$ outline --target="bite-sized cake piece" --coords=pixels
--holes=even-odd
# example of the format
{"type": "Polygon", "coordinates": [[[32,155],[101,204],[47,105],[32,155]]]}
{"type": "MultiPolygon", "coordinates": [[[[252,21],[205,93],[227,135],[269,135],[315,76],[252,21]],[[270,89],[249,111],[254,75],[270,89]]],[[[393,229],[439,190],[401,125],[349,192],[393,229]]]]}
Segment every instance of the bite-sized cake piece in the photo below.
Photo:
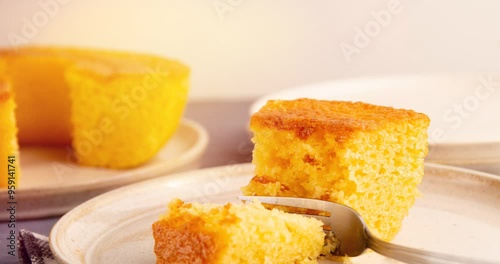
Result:
{"type": "Polygon", "coordinates": [[[422,179],[424,171],[423,161],[428,151],[427,134],[429,119],[426,115],[409,110],[397,109],[358,102],[330,101],[307,99],[299,99],[290,101],[270,101],[258,112],[252,116],[250,127],[254,134],[253,141],[255,145],[253,153],[253,162],[255,166],[255,175],[247,186],[241,189],[247,195],[306,197],[336,202],[352,207],[363,216],[370,230],[379,237],[390,241],[400,229],[403,220],[419,193],[417,188],[422,179]]]}
{"type": "Polygon", "coordinates": [[[267,210],[259,203],[216,205],[212,204],[186,203],[176,199],[169,204],[167,213],[152,225],[155,242],[154,250],[157,257],[157,263],[209,263],[213,264],[240,263],[271,263],[275,264],[306,263],[316,263],[325,242],[325,235],[322,228],[323,222],[314,219],[295,214],[286,213],[277,209],[267,210]]]}
{"type": "Polygon", "coordinates": [[[8,186],[15,186],[19,175],[18,166],[17,166],[19,158],[18,153],[18,145],[16,139],[17,131],[14,110],[15,112],[15,105],[12,92],[7,81],[0,78],[0,167],[2,171],[0,174],[0,188],[5,188],[8,186]],[[9,183],[9,175],[12,181],[9,183]],[[12,165],[10,167],[13,170],[10,170],[8,165],[12,165]],[[8,158],[13,157],[15,158],[8,158]]]}

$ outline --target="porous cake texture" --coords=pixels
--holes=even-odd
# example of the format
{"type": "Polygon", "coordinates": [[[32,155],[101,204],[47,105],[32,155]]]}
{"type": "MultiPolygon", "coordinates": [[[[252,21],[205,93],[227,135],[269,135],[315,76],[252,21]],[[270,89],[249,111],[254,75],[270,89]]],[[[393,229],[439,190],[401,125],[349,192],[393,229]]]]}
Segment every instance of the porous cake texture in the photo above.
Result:
{"type": "Polygon", "coordinates": [[[314,100],[305,98],[294,100],[272,100],[252,116],[250,126],[253,132],[255,175],[248,185],[242,188],[244,195],[284,196],[312,198],[336,202],[352,207],[363,216],[370,230],[379,237],[385,240],[392,240],[401,227],[402,222],[419,193],[417,188],[422,179],[424,171],[423,161],[428,151],[427,130],[430,121],[426,115],[412,111],[357,102],[314,100]]]}
{"type": "MultiPolygon", "coordinates": [[[[177,128],[187,101],[189,69],[180,62],[152,55],[112,51],[55,47],[21,47],[15,50],[0,50],[0,76],[8,77],[16,105],[15,116],[19,133],[16,142],[27,145],[71,146],[75,153],[69,161],[75,161],[82,165],[113,168],[117,169],[135,167],[148,161],[162,148],[177,128]]],[[[5,145],[3,140],[0,145],[5,145]]]]}
{"type": "Polygon", "coordinates": [[[0,167],[2,171],[0,175],[0,188],[5,188],[17,185],[17,180],[19,175],[18,164],[19,157],[18,148],[16,141],[17,132],[15,116],[14,117],[15,105],[12,92],[7,81],[0,78],[0,167]],[[10,177],[11,182],[8,181],[10,177]],[[13,157],[15,158],[8,158],[13,157]]]}
{"type": "Polygon", "coordinates": [[[293,214],[288,214],[277,209],[267,210],[260,203],[215,205],[211,204],[185,203],[177,199],[169,204],[167,213],[152,225],[155,242],[154,251],[157,257],[157,263],[176,263],[180,264],[207,263],[215,264],[238,263],[272,264],[309,263],[317,263],[317,259],[323,246],[325,235],[322,228],[323,223],[315,219],[293,214]]]}

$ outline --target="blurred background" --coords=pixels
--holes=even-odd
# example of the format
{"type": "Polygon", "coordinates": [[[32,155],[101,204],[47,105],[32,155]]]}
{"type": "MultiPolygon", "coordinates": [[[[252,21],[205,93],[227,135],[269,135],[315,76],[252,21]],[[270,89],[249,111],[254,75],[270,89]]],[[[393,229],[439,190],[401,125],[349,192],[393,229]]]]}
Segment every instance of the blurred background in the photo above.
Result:
{"type": "Polygon", "coordinates": [[[23,44],[52,44],[86,46],[139,51],[159,54],[180,59],[192,67],[192,81],[191,100],[215,99],[255,98],[267,93],[313,82],[361,76],[413,73],[466,72],[499,72],[500,65],[500,1],[496,0],[443,0],[439,1],[423,0],[416,1],[398,0],[352,1],[328,0],[277,0],[273,1],[259,0],[110,0],[106,1],[48,0],[0,0],[0,46],[13,47],[23,44]]]}
{"type": "MultiPolygon", "coordinates": [[[[319,87],[329,90],[305,88],[308,96],[339,98],[335,88],[353,97],[342,100],[361,100],[376,99],[383,103],[417,110],[429,114],[432,120],[429,136],[432,150],[426,160],[480,170],[500,175],[500,29],[500,0],[226,0],[0,0],[0,48],[13,48],[33,44],[90,47],[151,53],[181,60],[192,68],[190,95],[185,117],[197,123],[191,134],[179,133],[180,139],[170,146],[180,147],[185,142],[194,152],[183,150],[171,152],[173,158],[188,153],[186,164],[196,167],[208,167],[251,162],[253,146],[248,129],[248,109],[257,98],[282,90],[312,83],[354,78],[352,83],[341,81],[319,87]],[[440,80],[411,78],[402,83],[391,84],[393,75],[419,75],[446,74],[440,80]],[[476,73],[481,77],[452,79],[448,76],[476,73]],[[394,90],[373,90],[364,94],[364,87],[394,90]]],[[[437,247],[459,249],[463,245],[468,253],[487,252],[498,257],[496,248],[491,240],[498,230],[484,232],[484,236],[476,235],[483,220],[488,231],[496,210],[485,209],[482,200],[494,204],[497,186],[492,184],[487,191],[478,189],[479,184],[466,191],[459,190],[449,197],[457,197],[463,193],[459,200],[450,200],[449,204],[467,206],[472,210],[445,211],[445,218],[424,218],[423,226],[432,227],[410,238],[428,246],[432,236],[437,247]],[[453,243],[464,237],[463,230],[470,230],[470,243],[453,243]],[[485,198],[475,204],[467,200],[477,193],[483,193],[485,198]],[[450,235],[451,244],[435,238],[440,234],[450,235]],[[456,214],[459,224],[446,226],[456,214]],[[492,217],[482,217],[478,210],[490,213],[492,217]],[[462,213],[471,215],[471,220],[461,217],[462,213]]],[[[61,178],[46,158],[36,162],[32,172],[35,195],[27,195],[19,212],[33,213],[45,217],[48,211],[66,210],[101,191],[92,176],[107,180],[99,174],[89,173],[76,165],[72,177],[61,178]],[[83,174],[82,181],[95,187],[89,191],[85,187],[73,194],[76,172],[83,174]],[[64,197],[37,190],[54,190],[68,190],[64,197]],[[39,164],[49,172],[40,174],[39,164]]],[[[59,216],[18,222],[16,228],[25,228],[47,236],[59,216]]],[[[0,263],[18,263],[17,259],[6,255],[8,251],[0,250],[0,263]]],[[[61,164],[70,164],[66,158],[67,149],[61,149],[61,164]]],[[[2,227],[0,237],[6,238],[11,233],[2,227]]],[[[216,192],[224,190],[214,178],[216,192]]],[[[114,187],[124,184],[118,177],[114,187]]],[[[227,166],[237,172],[239,167],[227,166]]],[[[214,194],[206,191],[205,196],[214,194]]]]}

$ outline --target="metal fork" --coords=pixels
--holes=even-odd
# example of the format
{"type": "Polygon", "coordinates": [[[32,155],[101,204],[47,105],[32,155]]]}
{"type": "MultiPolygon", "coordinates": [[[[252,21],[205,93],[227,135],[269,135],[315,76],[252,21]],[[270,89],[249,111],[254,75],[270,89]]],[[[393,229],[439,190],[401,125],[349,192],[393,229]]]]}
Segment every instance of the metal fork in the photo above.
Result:
{"type": "Polygon", "coordinates": [[[494,262],[427,251],[401,246],[383,241],[374,236],[368,229],[363,219],[356,211],[349,207],[331,202],[320,200],[302,198],[284,197],[250,196],[239,196],[238,199],[244,201],[251,201],[256,199],[262,203],[308,209],[330,213],[330,216],[312,215],[307,215],[322,221],[331,228],[335,235],[341,242],[340,249],[336,252],[340,256],[346,256],[353,257],[361,255],[368,248],[382,255],[398,260],[409,263],[422,264],[447,264],[451,263],[472,264],[495,264],[494,262]]]}

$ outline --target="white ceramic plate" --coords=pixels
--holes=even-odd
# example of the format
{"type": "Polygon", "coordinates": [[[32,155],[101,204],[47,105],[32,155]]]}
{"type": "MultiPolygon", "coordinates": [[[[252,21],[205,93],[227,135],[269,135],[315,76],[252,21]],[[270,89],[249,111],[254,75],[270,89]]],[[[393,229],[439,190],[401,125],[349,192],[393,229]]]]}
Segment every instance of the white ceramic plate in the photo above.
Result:
{"type": "MultiPolygon", "coordinates": [[[[61,215],[85,201],[97,195],[118,187],[143,180],[165,175],[170,173],[190,170],[198,167],[200,158],[208,143],[208,135],[205,129],[195,121],[183,120],[176,132],[161,151],[149,162],[134,169],[122,170],[115,170],[80,166],[67,160],[68,151],[63,148],[29,148],[21,149],[22,187],[15,193],[18,201],[16,216],[20,219],[61,215]]],[[[0,213],[0,219],[5,220],[9,215],[3,209],[0,213]]],[[[6,197],[1,196],[0,203],[6,204],[6,197]]]]}
{"type": "Polygon", "coordinates": [[[307,85],[267,95],[259,99],[251,106],[250,114],[254,113],[270,99],[294,99],[304,97],[319,99],[334,100],[360,101],[375,104],[415,110],[427,114],[431,120],[429,131],[430,150],[427,161],[463,166],[500,174],[500,74],[457,74],[455,75],[434,75],[392,76],[341,80],[307,85]]]}
{"type": "MultiPolygon", "coordinates": [[[[53,228],[50,235],[50,246],[59,263],[155,263],[156,259],[153,250],[154,243],[151,226],[166,209],[166,204],[175,197],[190,201],[213,202],[217,203],[238,202],[236,198],[240,193],[239,188],[247,184],[252,177],[253,165],[243,164],[188,172],[154,179],[121,188],[99,196],[79,206],[62,217],[53,228]]],[[[500,260],[500,253],[497,240],[500,236],[500,178],[482,173],[440,165],[426,164],[425,176],[420,188],[423,194],[412,209],[395,241],[406,246],[466,256],[473,256],[491,260],[500,260]]],[[[357,264],[397,263],[373,253],[369,253],[352,260],[357,264]]]]}

